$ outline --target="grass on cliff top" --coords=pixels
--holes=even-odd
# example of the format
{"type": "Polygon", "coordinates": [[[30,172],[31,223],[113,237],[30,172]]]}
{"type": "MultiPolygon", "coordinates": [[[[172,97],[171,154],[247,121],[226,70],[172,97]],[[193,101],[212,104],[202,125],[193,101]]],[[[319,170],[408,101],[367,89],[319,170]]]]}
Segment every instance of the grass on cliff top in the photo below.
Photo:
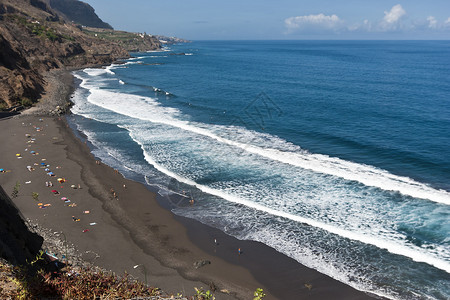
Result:
{"type": "Polygon", "coordinates": [[[38,20],[31,18],[27,18],[20,15],[13,14],[5,16],[7,19],[23,26],[32,34],[44,38],[46,38],[53,42],[57,41],[61,42],[64,40],[68,40],[72,41],[76,40],[73,37],[57,33],[54,27],[52,27],[55,22],[49,22],[42,20],[38,20]]]}
{"type": "Polygon", "coordinates": [[[106,29],[83,28],[83,32],[84,32],[89,35],[97,37],[103,39],[113,41],[128,41],[136,39],[141,39],[140,35],[136,33],[127,32],[123,31],[110,30],[106,29]]]}

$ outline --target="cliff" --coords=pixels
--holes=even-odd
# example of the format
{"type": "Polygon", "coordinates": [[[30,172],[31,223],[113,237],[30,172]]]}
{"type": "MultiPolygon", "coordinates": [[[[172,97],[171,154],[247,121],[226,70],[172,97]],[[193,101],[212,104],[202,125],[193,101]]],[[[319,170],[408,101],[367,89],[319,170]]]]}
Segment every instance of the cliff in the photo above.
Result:
{"type": "Polygon", "coordinates": [[[1,186],[0,187],[0,257],[16,265],[21,265],[25,264],[27,260],[30,261],[35,258],[41,247],[43,240],[40,236],[30,231],[25,224],[23,219],[19,212],[1,186]]]}
{"type": "MultiPolygon", "coordinates": [[[[97,35],[84,32],[81,25],[69,22],[49,5],[49,0],[0,0],[0,110],[6,110],[11,111],[30,106],[38,100],[44,92],[46,85],[44,74],[50,70],[64,68],[79,68],[90,66],[109,64],[121,58],[130,57],[123,41],[102,38],[97,35]]],[[[154,43],[144,42],[145,46],[136,48],[142,51],[161,48],[159,42],[154,43]]]]}
{"type": "Polygon", "coordinates": [[[99,18],[92,7],[88,4],[77,0],[46,0],[50,7],[54,9],[58,13],[64,17],[67,21],[77,23],[82,25],[91,27],[113,29],[112,26],[106,23],[99,18]]]}
{"type": "Polygon", "coordinates": [[[107,29],[87,27],[83,27],[82,30],[88,35],[96,37],[105,41],[108,41],[116,43],[125,49],[130,52],[142,52],[161,48],[161,43],[155,36],[144,33],[134,33],[130,32],[107,29]]]}

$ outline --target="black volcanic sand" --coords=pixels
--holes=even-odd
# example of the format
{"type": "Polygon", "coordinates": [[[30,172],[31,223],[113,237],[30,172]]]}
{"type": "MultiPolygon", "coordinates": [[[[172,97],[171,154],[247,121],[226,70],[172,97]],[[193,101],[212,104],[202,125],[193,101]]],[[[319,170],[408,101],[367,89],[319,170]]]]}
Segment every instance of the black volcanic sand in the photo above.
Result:
{"type": "Polygon", "coordinates": [[[63,118],[30,115],[0,119],[0,167],[8,171],[0,174],[0,183],[9,195],[17,181],[21,184],[18,197],[13,200],[25,218],[55,232],[63,232],[69,243],[74,245],[84,260],[118,274],[128,273],[143,280],[147,277],[149,285],[159,287],[168,294],[195,295],[194,286],[210,289],[211,281],[216,286],[216,299],[251,299],[256,288],[263,288],[267,299],[374,299],[369,296],[316,271],[308,268],[260,243],[235,239],[218,230],[202,224],[197,221],[176,216],[159,204],[154,193],[142,184],[125,179],[121,174],[102,163],[98,164],[85,143],[77,139],[63,118]],[[47,175],[40,163],[49,164],[56,177],[51,177],[47,175]],[[199,261],[211,261],[197,270],[193,264],[199,261]],[[37,201],[32,198],[32,192],[40,193],[37,201]],[[45,181],[51,181],[55,186],[46,188],[45,181]],[[67,181],[61,184],[56,181],[60,176],[67,181]],[[38,203],[52,205],[45,208],[39,208],[38,203]],[[66,204],[60,197],[67,197],[71,202],[66,204]],[[53,189],[59,191],[58,196],[52,193],[53,189]],[[242,248],[242,253],[238,255],[237,248],[242,248]],[[34,167],[33,171],[28,171],[27,166],[34,167]],[[231,293],[218,292],[225,289],[231,293]],[[17,158],[16,154],[21,154],[21,158],[17,158]]]}

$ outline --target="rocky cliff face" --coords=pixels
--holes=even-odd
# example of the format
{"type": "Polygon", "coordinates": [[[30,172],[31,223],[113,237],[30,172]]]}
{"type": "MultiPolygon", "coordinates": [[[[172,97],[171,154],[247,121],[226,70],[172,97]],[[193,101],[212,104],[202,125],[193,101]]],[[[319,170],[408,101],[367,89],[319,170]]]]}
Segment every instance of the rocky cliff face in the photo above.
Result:
{"type": "Polygon", "coordinates": [[[76,0],[47,0],[50,6],[65,17],[69,21],[77,23],[85,26],[99,28],[114,29],[109,24],[102,21],[97,15],[94,10],[89,4],[76,0]]]}
{"type": "Polygon", "coordinates": [[[1,186],[0,187],[0,257],[16,265],[21,265],[25,264],[27,260],[30,261],[35,258],[41,247],[43,240],[41,237],[36,234],[29,231],[17,209],[12,202],[1,186]]]}
{"type": "Polygon", "coordinates": [[[120,58],[129,57],[128,51],[113,41],[104,40],[85,33],[81,30],[81,26],[77,26],[65,21],[43,0],[0,0],[0,109],[10,109],[20,106],[28,106],[35,102],[43,92],[45,88],[43,73],[52,69],[68,67],[80,67],[92,65],[108,64],[120,58]]]}

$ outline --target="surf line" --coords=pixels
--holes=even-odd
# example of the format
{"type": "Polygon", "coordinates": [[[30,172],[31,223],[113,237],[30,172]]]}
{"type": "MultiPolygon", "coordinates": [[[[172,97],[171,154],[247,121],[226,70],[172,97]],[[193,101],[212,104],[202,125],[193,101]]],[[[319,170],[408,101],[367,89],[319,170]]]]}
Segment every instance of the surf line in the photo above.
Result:
{"type": "Polygon", "coordinates": [[[140,115],[143,111],[141,106],[143,97],[145,101],[150,101],[158,107],[158,103],[152,98],[128,94],[123,94],[129,100],[134,100],[136,105],[133,105],[130,101],[124,102],[119,100],[115,101],[111,99],[120,99],[121,93],[109,91],[103,89],[100,91],[113,94],[115,96],[107,97],[109,101],[102,101],[91,96],[100,89],[93,87],[87,87],[87,85],[80,84],[80,86],[88,89],[92,94],[88,96],[88,101],[103,108],[113,111],[113,112],[133,118],[174,127],[208,137],[217,141],[243,150],[249,153],[255,154],[262,157],[319,173],[326,174],[361,183],[367,186],[375,187],[387,191],[395,191],[410,197],[424,199],[443,204],[450,205],[450,193],[444,190],[438,190],[416,181],[410,178],[398,176],[381,169],[367,165],[354,163],[330,156],[319,154],[288,152],[267,148],[267,149],[256,146],[235,141],[219,136],[205,129],[192,125],[188,122],[175,119],[168,112],[160,118],[156,118],[145,115],[140,115]]]}
{"type": "Polygon", "coordinates": [[[312,226],[340,236],[346,238],[375,246],[381,249],[385,249],[391,253],[403,256],[408,257],[417,262],[423,262],[450,273],[450,264],[440,259],[426,254],[406,246],[388,240],[378,239],[377,237],[360,234],[333,226],[325,223],[284,212],[278,211],[253,202],[236,197],[215,189],[199,184],[192,180],[178,175],[157,163],[144,149],[143,145],[136,141],[141,146],[146,161],[153,166],[159,171],[181,182],[197,188],[203,192],[219,197],[233,203],[244,205],[250,208],[265,212],[269,214],[312,226]]]}
{"type": "MultiPolygon", "coordinates": [[[[389,252],[411,258],[415,261],[426,263],[450,273],[450,264],[443,261],[438,258],[428,255],[410,247],[404,246],[389,240],[381,240],[374,237],[370,237],[343,229],[324,223],[272,209],[234,196],[197,183],[189,179],[180,176],[160,165],[144,150],[143,144],[132,137],[132,132],[127,128],[131,136],[142,148],[146,161],[158,170],[179,181],[195,187],[206,193],[217,196],[231,202],[245,205],[245,206],[265,212],[272,215],[281,217],[322,229],[334,234],[353,240],[357,240],[366,244],[370,244],[382,249],[387,249],[389,252]]],[[[108,97],[108,103],[112,103],[113,107],[101,102],[95,101],[89,96],[88,101],[94,104],[122,115],[126,115],[130,117],[152,122],[176,127],[213,138],[222,142],[239,147],[245,147],[244,150],[257,152],[264,149],[233,141],[220,137],[206,130],[190,125],[186,122],[175,120],[157,120],[139,117],[131,110],[120,110],[120,107],[114,107],[114,100],[108,97]]],[[[127,108],[134,107],[128,102],[121,105],[127,105],[127,108]]],[[[116,96],[120,96],[120,94],[108,91],[116,96]]],[[[153,99],[146,97],[147,101],[152,101],[153,99]]],[[[142,96],[135,96],[135,98],[142,99],[142,96]]],[[[397,176],[387,173],[395,178],[397,176]]],[[[142,108],[136,107],[142,112],[142,108]]]]}

